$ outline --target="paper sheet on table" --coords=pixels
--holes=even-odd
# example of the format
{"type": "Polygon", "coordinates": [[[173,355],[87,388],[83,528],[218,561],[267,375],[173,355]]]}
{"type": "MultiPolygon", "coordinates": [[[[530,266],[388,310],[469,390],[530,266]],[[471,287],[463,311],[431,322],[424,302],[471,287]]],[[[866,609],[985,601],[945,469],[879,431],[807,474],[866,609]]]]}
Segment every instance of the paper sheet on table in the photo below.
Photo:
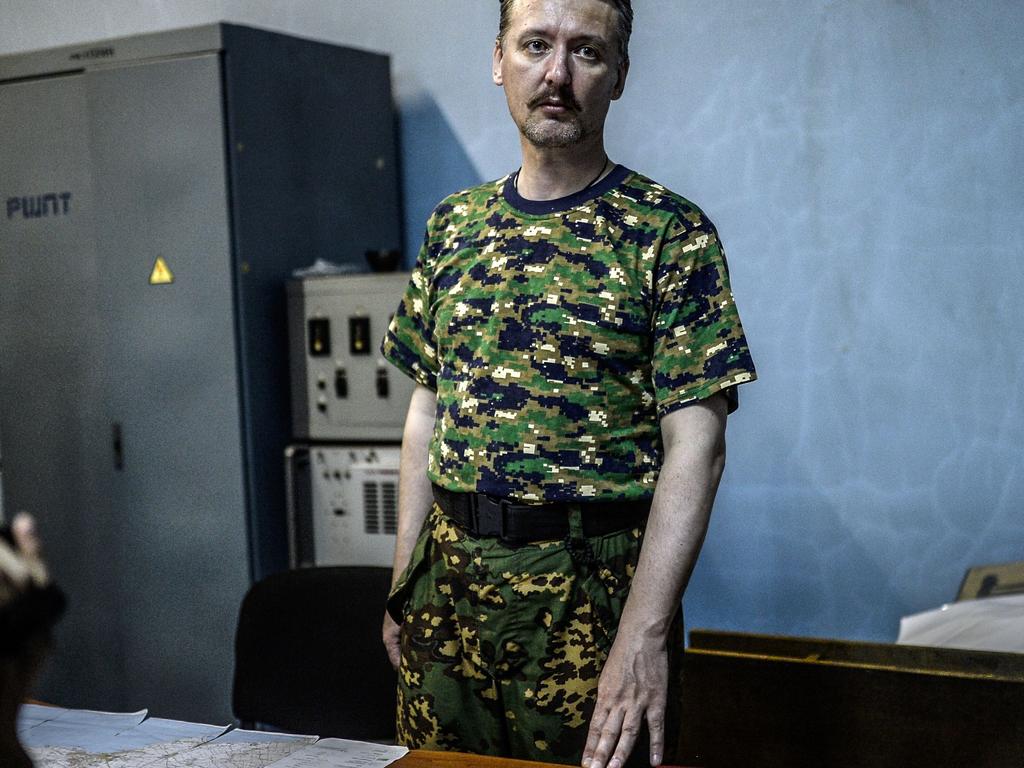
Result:
{"type": "Polygon", "coordinates": [[[60,768],[101,765],[105,768],[303,768],[383,768],[409,752],[406,748],[337,739],[317,740],[316,736],[251,731],[157,718],[147,718],[145,710],[133,713],[114,713],[25,705],[20,709],[18,722],[19,736],[29,751],[38,768],[60,768]]]}
{"type": "Polygon", "coordinates": [[[17,715],[16,728],[19,737],[26,731],[42,723],[56,718],[70,711],[63,708],[31,704],[23,704],[20,708],[17,715]]]}
{"type": "Polygon", "coordinates": [[[937,609],[901,618],[898,643],[912,645],[935,646],[979,650],[1024,653],[1024,594],[1015,594],[964,601],[945,605],[937,609]]]}
{"type": "Polygon", "coordinates": [[[224,733],[229,726],[216,726],[156,718],[137,721],[145,712],[124,714],[68,710],[64,714],[28,729],[21,740],[38,768],[65,768],[69,766],[102,764],[105,768],[143,768],[155,764],[171,768],[190,764],[177,762],[175,758],[224,733]]]}
{"type": "Polygon", "coordinates": [[[24,704],[19,711],[17,729],[19,738],[25,746],[60,746],[84,749],[105,745],[119,733],[137,726],[143,722],[147,715],[147,709],[129,713],[115,713],[24,704]]]}
{"type": "Polygon", "coordinates": [[[291,754],[292,755],[271,764],[272,768],[382,768],[398,760],[408,752],[408,748],[331,738],[326,738],[291,754]]]}
{"type": "Polygon", "coordinates": [[[234,729],[216,738],[170,756],[147,768],[264,768],[317,741],[317,736],[309,736],[234,729]]]}

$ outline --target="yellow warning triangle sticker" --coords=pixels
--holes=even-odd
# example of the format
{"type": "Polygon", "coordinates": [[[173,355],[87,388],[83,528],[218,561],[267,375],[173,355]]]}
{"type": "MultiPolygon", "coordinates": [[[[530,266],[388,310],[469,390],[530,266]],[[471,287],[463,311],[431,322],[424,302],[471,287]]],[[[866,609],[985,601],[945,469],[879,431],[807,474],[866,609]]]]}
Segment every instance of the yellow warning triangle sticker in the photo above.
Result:
{"type": "Polygon", "coordinates": [[[171,284],[174,280],[174,276],[168,267],[163,257],[158,256],[156,260],[149,279],[149,284],[156,285],[171,284]]]}

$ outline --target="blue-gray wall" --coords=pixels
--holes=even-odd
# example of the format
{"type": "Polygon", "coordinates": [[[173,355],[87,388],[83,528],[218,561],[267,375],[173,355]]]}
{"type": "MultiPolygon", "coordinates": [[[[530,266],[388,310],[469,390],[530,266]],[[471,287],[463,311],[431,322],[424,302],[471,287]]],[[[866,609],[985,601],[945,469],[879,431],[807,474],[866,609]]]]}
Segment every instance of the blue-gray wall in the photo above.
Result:
{"type": "MultiPolygon", "coordinates": [[[[705,549],[687,597],[689,625],[887,640],[895,638],[900,615],[933,607],[953,597],[966,567],[976,564],[1024,559],[1024,299],[1024,5],[1014,0],[794,0],[769,4],[718,0],[638,0],[629,84],[609,123],[611,157],[643,171],[701,204],[718,225],[729,254],[735,290],[762,379],[744,389],[741,410],[730,420],[728,467],[705,549]]],[[[499,90],[490,83],[489,62],[497,0],[294,0],[6,1],[0,7],[0,53],[227,19],[391,53],[402,128],[407,251],[413,252],[426,215],[442,194],[516,168],[519,148],[499,90]]]]}

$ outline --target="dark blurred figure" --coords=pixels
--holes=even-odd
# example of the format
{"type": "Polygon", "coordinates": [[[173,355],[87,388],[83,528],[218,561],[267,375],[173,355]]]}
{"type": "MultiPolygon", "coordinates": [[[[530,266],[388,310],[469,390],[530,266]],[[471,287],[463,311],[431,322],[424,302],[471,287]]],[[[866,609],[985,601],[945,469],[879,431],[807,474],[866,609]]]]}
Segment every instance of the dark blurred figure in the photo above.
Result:
{"type": "Polygon", "coordinates": [[[31,760],[17,739],[16,726],[17,713],[51,644],[51,629],[63,612],[65,601],[62,592],[49,581],[33,519],[22,512],[14,518],[11,525],[0,528],[0,766],[7,768],[31,768],[31,760]]]}

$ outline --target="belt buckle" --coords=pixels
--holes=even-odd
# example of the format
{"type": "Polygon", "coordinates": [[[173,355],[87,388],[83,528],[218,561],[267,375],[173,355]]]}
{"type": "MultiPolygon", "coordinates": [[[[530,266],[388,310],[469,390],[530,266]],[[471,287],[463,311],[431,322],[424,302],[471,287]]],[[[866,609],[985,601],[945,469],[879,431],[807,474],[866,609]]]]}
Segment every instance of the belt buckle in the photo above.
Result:
{"type": "Polygon", "coordinates": [[[473,510],[474,516],[474,525],[478,535],[483,536],[503,538],[507,527],[507,518],[508,500],[491,496],[487,494],[477,494],[473,510]]]}

